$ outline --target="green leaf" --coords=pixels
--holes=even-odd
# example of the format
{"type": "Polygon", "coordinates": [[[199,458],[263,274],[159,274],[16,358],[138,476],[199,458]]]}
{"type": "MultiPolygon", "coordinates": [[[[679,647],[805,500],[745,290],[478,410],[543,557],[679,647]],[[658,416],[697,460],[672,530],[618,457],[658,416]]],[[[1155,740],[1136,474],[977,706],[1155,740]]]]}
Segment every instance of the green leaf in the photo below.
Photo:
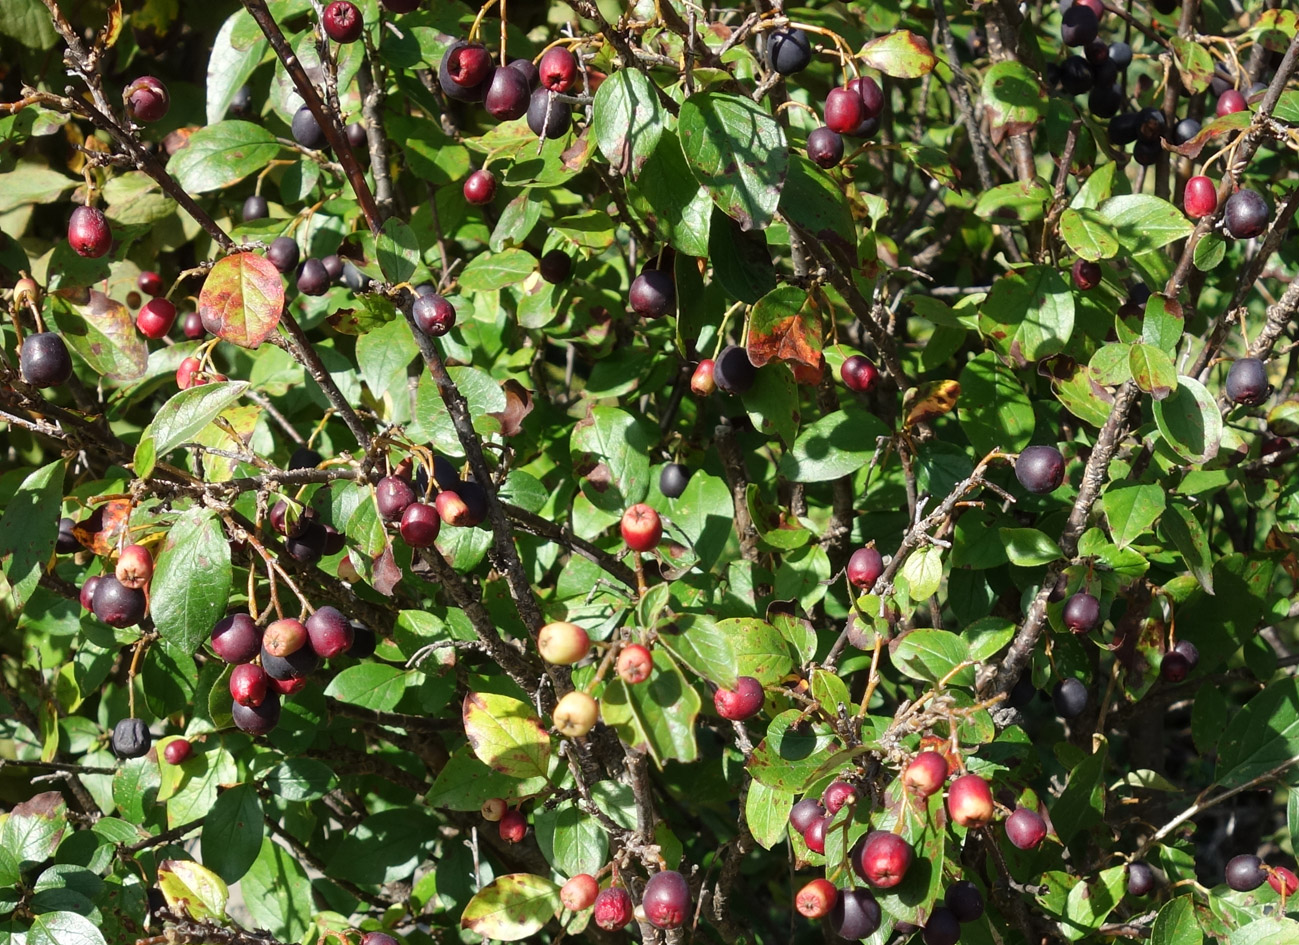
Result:
{"type": "Polygon", "coordinates": [[[1217,455],[1223,430],[1222,417],[1212,396],[1198,380],[1179,374],[1176,389],[1163,400],[1156,400],[1153,405],[1154,416],[1161,435],[1172,450],[1188,463],[1197,465],[1206,463],[1217,455]]]}
{"type": "Polygon", "coordinates": [[[908,594],[912,600],[917,602],[926,600],[938,591],[943,576],[942,549],[934,545],[929,545],[914,552],[907,558],[900,570],[901,576],[905,578],[908,584],[908,594]]]}
{"type": "Polygon", "coordinates": [[[990,219],[1029,222],[1040,220],[1044,216],[1046,205],[1051,197],[1051,190],[1042,180],[1035,179],[1027,182],[1016,181],[995,186],[982,193],[975,206],[975,214],[984,219],[990,219]]]}
{"type": "Polygon", "coordinates": [[[659,140],[636,178],[627,180],[628,203],[636,213],[660,239],[687,256],[707,256],[711,217],[714,208],[707,190],[692,175],[675,132],[664,128],[659,140]]]}
{"type": "Polygon", "coordinates": [[[1170,311],[1163,297],[1159,295],[1152,295],[1146,302],[1142,323],[1142,342],[1159,349],[1172,358],[1175,349],[1182,336],[1184,324],[1179,307],[1176,312],[1170,311]]]}
{"type": "Polygon", "coordinates": [[[151,448],[156,457],[163,458],[174,448],[192,440],[201,430],[242,397],[249,386],[248,381],[213,382],[175,393],[159,410],[141,435],[141,442],[136,451],[136,464],[147,458],[151,448]],[[151,446],[144,446],[146,441],[152,441],[151,446]]]}
{"type": "Polygon", "coordinates": [[[683,665],[702,678],[724,688],[733,688],[737,676],[735,652],[729,636],[712,617],[700,614],[683,614],[673,622],[674,630],[660,631],[657,644],[666,649],[683,665]]]}
{"type": "Polygon", "coordinates": [[[982,97],[989,122],[994,131],[1006,127],[1008,133],[1027,131],[1046,115],[1047,94],[1037,74],[1026,66],[1016,61],[995,63],[985,74],[982,89],[982,97]]]}
{"type": "Polygon", "coordinates": [[[667,115],[650,80],[645,73],[635,68],[623,68],[609,76],[601,83],[594,98],[592,129],[598,149],[620,176],[637,177],[653,152],[664,130],[667,115]]]}
{"type": "Polygon", "coordinates": [[[232,581],[232,573],[229,544],[214,510],[194,508],[181,514],[167,533],[166,540],[157,558],[150,590],[152,619],[166,646],[190,655],[197,651],[215,623],[225,612],[232,581]]]}
{"type": "Polygon", "coordinates": [[[397,807],[370,815],[344,836],[328,864],[327,875],[364,884],[383,884],[409,879],[423,857],[423,848],[436,837],[434,820],[421,808],[397,807]]]}
{"type": "Polygon", "coordinates": [[[531,193],[525,192],[509,202],[501,213],[489,241],[489,247],[493,253],[500,252],[506,248],[520,245],[540,219],[542,208],[541,202],[535,199],[531,193]]]}
{"type": "Polygon", "coordinates": [[[1289,918],[1269,916],[1265,918],[1258,919],[1232,931],[1227,940],[1227,945],[1299,945],[1299,922],[1289,918]]]}
{"type": "Polygon", "coordinates": [[[110,378],[127,381],[142,377],[147,369],[148,350],[144,339],[136,330],[131,314],[124,304],[97,290],[65,289],[52,294],[48,308],[49,317],[70,347],[96,372],[110,378]]]}
{"type": "Polygon", "coordinates": [[[1102,495],[1102,504],[1109,526],[1112,540],[1120,548],[1124,548],[1150,529],[1156,519],[1162,514],[1165,504],[1165,492],[1159,485],[1117,482],[1110,485],[1102,495]]]}
{"type": "Polygon", "coordinates": [[[1126,865],[1117,865],[1101,871],[1094,881],[1082,880],[1070,890],[1065,911],[1066,921],[1062,924],[1066,935],[1071,941],[1083,938],[1092,930],[1100,927],[1122,898],[1126,879],[1126,865]]]}
{"type": "Polygon", "coordinates": [[[469,692],[463,701],[462,714],[466,736],[477,757],[491,768],[514,777],[522,778],[547,775],[550,752],[550,740],[543,725],[528,705],[516,699],[491,693],[469,692]]]}
{"type": "MultiPolygon", "coordinates": [[[[914,630],[900,637],[893,648],[890,657],[894,665],[907,676],[935,684],[957,666],[968,658],[968,645],[961,637],[949,631],[924,628],[914,630]]],[[[973,667],[967,667],[958,673],[950,682],[959,685],[969,685],[973,680],[973,667]]]]}
{"type": "Polygon", "coordinates": [[[145,757],[127,760],[117,770],[112,779],[112,795],[114,803],[124,819],[136,824],[142,824],[154,806],[160,779],[157,763],[145,757]]]}
{"type": "Polygon", "coordinates": [[[1039,530],[1031,528],[1016,528],[1000,527],[998,531],[1010,562],[1021,567],[1033,567],[1047,564],[1058,559],[1062,554],[1058,545],[1049,537],[1039,530]]]}
{"type": "Polygon", "coordinates": [[[709,260],[712,264],[714,276],[730,297],[752,304],[777,288],[776,270],[764,235],[761,231],[744,232],[738,223],[714,207],[710,228],[709,260]]]}
{"type": "Polygon", "coordinates": [[[1133,254],[1145,253],[1162,247],[1173,241],[1184,238],[1190,234],[1194,226],[1177,207],[1165,200],[1151,195],[1132,194],[1113,197],[1101,203],[1097,210],[1097,217],[1110,226],[1119,243],[1133,254]]]}
{"type": "Polygon", "coordinates": [[[1184,87],[1192,94],[1202,93],[1208,88],[1214,76],[1214,62],[1208,51],[1200,44],[1189,38],[1175,36],[1170,39],[1170,45],[1184,87]]]}
{"type": "Polygon", "coordinates": [[[0,522],[0,565],[9,584],[14,604],[20,611],[36,589],[45,567],[51,560],[57,540],[66,464],[61,459],[29,473],[9,499],[0,522]]]}
{"type": "Polygon", "coordinates": [[[190,135],[185,145],[170,158],[167,169],[185,191],[196,194],[226,189],[249,175],[260,171],[279,155],[281,147],[274,135],[260,124],[238,120],[224,120],[202,128],[190,135]]]}
{"type": "Polygon", "coordinates": [[[356,361],[362,376],[370,390],[378,399],[390,391],[404,397],[407,369],[413,359],[419,356],[419,349],[405,320],[393,320],[358,337],[356,345],[356,361]]]}
{"type": "Polygon", "coordinates": [[[319,799],[336,785],[337,779],[332,770],[322,762],[313,759],[297,757],[288,758],[265,773],[263,783],[269,791],[289,801],[309,801],[319,799]]]}
{"type": "Polygon", "coordinates": [[[1092,210],[1071,208],[1064,211],[1060,219],[1060,234],[1072,251],[1084,259],[1095,261],[1112,258],[1118,253],[1119,244],[1108,223],[1092,210]]]}
{"type": "Polygon", "coordinates": [[[628,507],[644,500],[649,488],[649,449],[657,440],[657,430],[651,432],[640,419],[616,407],[591,406],[586,417],[576,423],[570,442],[570,456],[574,471],[582,477],[582,493],[598,509],[620,514],[628,507]]]}
{"type": "Polygon", "coordinates": [[[736,656],[735,671],[737,675],[747,675],[756,678],[766,686],[775,684],[792,669],[793,662],[783,637],[777,629],[768,622],[755,618],[729,618],[718,622],[718,629],[729,637],[736,656]]]}
{"type": "Polygon", "coordinates": [[[228,886],[217,874],[193,860],[165,860],[158,868],[158,885],[171,911],[182,916],[186,915],[199,922],[210,920],[224,923],[229,895],[228,886]]]}
{"type": "Polygon", "coordinates": [[[205,865],[228,883],[238,882],[249,870],[260,853],[264,830],[262,805],[254,786],[242,783],[222,793],[204,819],[200,842],[201,857],[205,865]]]}
{"type": "Polygon", "coordinates": [[[765,849],[770,850],[778,843],[785,839],[789,815],[793,805],[794,797],[793,793],[781,791],[755,780],[750,782],[745,800],[745,811],[747,824],[756,842],[765,849]]]}
{"type": "Polygon", "coordinates": [[[1173,545],[1181,555],[1186,564],[1207,593],[1214,594],[1213,575],[1213,557],[1205,531],[1195,514],[1183,503],[1174,501],[1167,508],[1159,523],[1159,531],[1162,538],[1173,545]]]}
{"type": "Polygon", "coordinates": [[[5,174],[5,188],[0,194],[0,213],[6,213],[26,204],[57,204],[63,194],[78,184],[77,180],[59,172],[38,164],[22,162],[5,174]]]}
{"type": "Polygon", "coordinates": [[[1199,271],[1206,272],[1215,270],[1222,262],[1226,255],[1227,241],[1219,234],[1210,232],[1206,234],[1196,243],[1193,253],[1193,264],[1199,271]]]}
{"type": "Polygon", "coordinates": [[[37,0],[17,0],[6,4],[4,15],[0,17],[0,32],[15,39],[21,47],[36,50],[47,50],[59,41],[59,35],[55,30],[47,7],[37,0]]]}
{"type": "Polygon", "coordinates": [[[571,876],[581,873],[597,874],[608,858],[608,837],[602,824],[570,802],[556,810],[537,813],[534,818],[537,842],[547,861],[562,875],[571,876]]]}
{"type": "Polygon", "coordinates": [[[714,203],[746,231],[764,229],[773,218],[787,171],[788,148],[781,125],[759,106],[743,95],[723,92],[701,92],[682,102],[678,122],[678,132],[687,162],[700,184],[707,188],[714,203]]]}
{"type": "Polygon", "coordinates": [[[1195,914],[1193,899],[1189,894],[1174,899],[1161,907],[1151,927],[1150,945],[1203,945],[1204,935],[1195,914]]]}
{"type": "Polygon", "coordinates": [[[279,940],[296,941],[304,935],[316,913],[311,884],[303,868],[289,850],[264,836],[256,861],[240,882],[240,890],[256,927],[267,929],[279,940]]]}
{"type": "Polygon", "coordinates": [[[1130,345],[1129,364],[1133,379],[1139,389],[1151,394],[1156,402],[1164,400],[1176,389],[1178,378],[1171,358],[1162,350],[1148,344],[1139,343],[1130,345]]]}
{"type": "Polygon", "coordinates": [[[781,458],[780,474],[791,481],[809,483],[833,480],[854,473],[869,464],[876,447],[876,439],[889,433],[883,423],[865,408],[850,402],[842,409],[826,415],[803,431],[796,440],[793,448],[781,458]]]}
{"type": "Polygon", "coordinates": [[[43,914],[36,917],[26,935],[26,945],[105,945],[105,939],[97,926],[84,916],[69,911],[56,911],[43,914]]]}
{"type": "Polygon", "coordinates": [[[985,351],[969,361],[962,370],[959,379],[961,394],[957,407],[961,427],[978,455],[985,455],[995,448],[1014,453],[1029,445],[1035,426],[1034,412],[1027,394],[1014,373],[991,351],[985,351]]]}
{"type": "Polygon", "coordinates": [[[259,33],[250,44],[236,46],[232,41],[236,26],[252,19],[245,10],[240,9],[227,18],[214,39],[208,60],[206,98],[206,123],[210,126],[220,122],[241,86],[246,83],[261,60],[269,42],[259,33]]]}
{"type": "Polygon", "coordinates": [[[547,783],[544,776],[521,780],[496,772],[481,762],[468,746],[461,746],[450,758],[427,795],[428,804],[435,808],[465,811],[478,811],[485,800],[493,797],[512,798],[521,797],[541,791],[547,783]]]}
{"type": "Polygon", "coordinates": [[[1074,296],[1058,271],[1050,267],[1034,266],[1012,272],[997,280],[979,310],[979,329],[1003,353],[1020,366],[1056,354],[1063,350],[1072,333],[1074,324],[1074,296]]]}
{"type": "Polygon", "coordinates": [[[689,547],[697,558],[697,566],[705,571],[711,570],[721,559],[732,533],[734,506],[730,489],[724,481],[701,470],[692,476],[683,494],[672,502],[668,513],[669,523],[665,530],[671,535],[679,530],[687,541],[689,547]]]}
{"type": "Polygon", "coordinates": [[[1051,808],[1052,822],[1062,843],[1068,844],[1080,832],[1101,821],[1105,807],[1104,768],[1108,746],[1102,746],[1096,753],[1086,756],[1073,767],[1069,774],[1065,789],[1051,808]]]}
{"type": "Polygon", "coordinates": [[[801,793],[812,778],[816,776],[823,763],[838,744],[828,726],[805,720],[800,710],[787,710],[776,717],[768,728],[766,736],[751,755],[747,765],[750,774],[757,781],[779,791],[789,793],[801,793]]]}
{"type": "Polygon", "coordinates": [[[601,718],[625,743],[648,753],[660,768],[666,760],[694,761],[698,754],[694,731],[695,720],[702,705],[700,697],[671,658],[665,653],[663,659],[656,657],[651,678],[645,682],[630,686],[616,678],[607,684],[600,698],[601,718]]]}
{"type": "Polygon", "coordinates": [[[1216,777],[1220,788],[1227,789],[1246,783],[1299,756],[1299,680],[1289,677],[1272,684],[1253,697],[1230,719],[1219,743],[1216,777]]]}
{"type": "Polygon", "coordinates": [[[406,680],[412,677],[411,673],[403,668],[382,663],[364,662],[346,668],[331,679],[324,693],[341,701],[377,711],[390,711],[395,708],[406,690],[406,680]]]}
{"type": "MultiPolygon", "coordinates": [[[[525,873],[514,873],[499,877],[476,894],[466,906],[461,918],[461,928],[482,936],[484,940],[517,941],[533,936],[560,911],[559,887],[548,879],[525,873]]],[[[635,70],[625,70],[622,75],[635,70]]]]}
{"type": "Polygon", "coordinates": [[[524,249],[507,249],[496,253],[481,253],[473,257],[459,275],[458,283],[463,289],[482,292],[495,290],[517,285],[537,269],[536,257],[524,249]]]}
{"type": "Polygon", "coordinates": [[[915,79],[931,73],[938,61],[926,39],[907,30],[897,30],[887,35],[876,38],[866,43],[859,53],[859,57],[870,67],[892,77],[904,79],[915,79]]]}
{"type": "Polygon", "coordinates": [[[788,175],[781,190],[778,208],[780,215],[792,224],[802,228],[822,242],[833,242],[850,254],[856,251],[857,234],[850,205],[844,193],[829,175],[800,154],[794,153],[789,157],[788,175]]]}
{"type": "Polygon", "coordinates": [[[4,822],[0,826],[0,848],[13,856],[15,868],[24,869],[39,864],[53,856],[68,827],[68,813],[66,805],[59,792],[44,792],[15,805],[4,822]]]}
{"type": "Polygon", "coordinates": [[[391,218],[385,222],[375,245],[377,259],[382,273],[387,281],[395,284],[409,281],[415,272],[420,260],[420,249],[416,235],[410,227],[396,218],[391,218]]]}
{"type": "Polygon", "coordinates": [[[769,438],[775,434],[786,446],[793,445],[797,436],[801,419],[799,407],[799,392],[791,370],[786,365],[775,365],[757,373],[753,387],[740,396],[755,428],[769,438]]]}

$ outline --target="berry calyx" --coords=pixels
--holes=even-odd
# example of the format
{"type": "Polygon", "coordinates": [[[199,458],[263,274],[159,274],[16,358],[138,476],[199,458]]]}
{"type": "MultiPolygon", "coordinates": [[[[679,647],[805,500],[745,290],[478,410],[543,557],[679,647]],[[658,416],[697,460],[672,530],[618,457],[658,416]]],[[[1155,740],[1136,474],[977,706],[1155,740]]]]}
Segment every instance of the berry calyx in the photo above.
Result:
{"type": "Polygon", "coordinates": [[[795,909],[802,915],[808,918],[820,918],[830,913],[838,899],[839,891],[830,881],[824,878],[817,878],[809,882],[795,895],[795,909]]]}

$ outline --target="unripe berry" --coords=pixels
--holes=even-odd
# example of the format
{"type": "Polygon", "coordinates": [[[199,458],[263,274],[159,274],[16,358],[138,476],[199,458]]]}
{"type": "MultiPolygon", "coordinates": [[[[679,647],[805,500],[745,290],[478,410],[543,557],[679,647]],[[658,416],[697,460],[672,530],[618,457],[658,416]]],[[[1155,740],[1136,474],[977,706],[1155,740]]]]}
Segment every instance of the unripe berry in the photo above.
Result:
{"type": "Polygon", "coordinates": [[[566,737],[578,737],[586,735],[594,726],[598,718],[598,706],[592,697],[581,691],[571,691],[561,698],[556,706],[552,716],[557,732],[566,737]]]}
{"type": "Polygon", "coordinates": [[[169,108],[169,94],[165,84],[153,76],[143,76],[133,81],[126,89],[124,95],[129,115],[135,121],[146,123],[158,121],[165,116],[169,108]]]}
{"type": "Polygon", "coordinates": [[[329,37],[339,43],[351,43],[360,38],[364,24],[360,10],[349,0],[334,0],[325,9],[322,16],[322,27],[329,37]]]}
{"type": "Polygon", "coordinates": [[[1047,831],[1045,821],[1037,812],[1029,808],[1019,807],[1009,816],[1005,824],[1006,834],[1010,842],[1019,849],[1035,849],[1045,836],[1047,831]]]}
{"type": "Polygon", "coordinates": [[[635,685],[643,682],[650,678],[653,668],[653,657],[650,650],[640,644],[630,644],[623,647],[619,654],[616,667],[619,676],[626,684],[635,685]]]}
{"type": "Polygon", "coordinates": [[[657,547],[662,537],[662,525],[657,511],[642,502],[627,509],[621,518],[620,529],[624,541],[631,550],[639,553],[650,551],[657,547]]]}
{"type": "Polygon", "coordinates": [[[103,257],[112,246],[112,236],[111,229],[103,212],[96,208],[85,206],[75,208],[71,215],[68,228],[68,242],[79,255],[90,258],[103,257]]]}
{"type": "Polygon", "coordinates": [[[575,875],[566,882],[560,890],[560,900],[564,907],[573,912],[580,912],[592,907],[599,893],[598,882],[591,875],[583,873],[575,875]]]}
{"type": "Polygon", "coordinates": [[[537,640],[538,651],[546,662],[557,665],[573,665],[585,658],[591,647],[591,641],[588,634],[582,627],[567,621],[557,621],[544,625],[538,633],[537,640]]]}
{"type": "Polygon", "coordinates": [[[764,700],[764,693],[762,685],[756,678],[748,676],[739,676],[734,690],[719,688],[714,694],[714,706],[720,716],[731,721],[743,721],[755,715],[761,710],[764,700]]]}
{"type": "Polygon", "coordinates": [[[494,823],[500,822],[508,808],[507,802],[502,798],[490,798],[483,802],[480,811],[482,816],[486,821],[494,823]]]}
{"type": "Polygon", "coordinates": [[[115,577],[123,586],[136,590],[143,589],[150,581],[154,571],[154,562],[148,550],[140,545],[132,544],[122,550],[115,568],[115,577]]]}
{"type": "Polygon", "coordinates": [[[657,928],[669,930],[681,927],[690,917],[690,895],[688,885],[681,873],[673,870],[663,870],[651,876],[643,891],[642,904],[648,921],[657,928]]]}
{"type": "Polygon", "coordinates": [[[1195,176],[1188,180],[1185,187],[1183,197],[1183,204],[1184,210],[1189,217],[1197,220],[1210,215],[1216,211],[1217,205],[1217,189],[1211,179],[1206,176],[1195,176]]]}
{"type": "Polygon", "coordinates": [[[833,908],[838,898],[839,892],[837,888],[825,878],[817,878],[806,884],[797,894],[795,900],[796,909],[802,915],[808,918],[821,918],[828,914],[833,908]]]}
{"type": "Polygon", "coordinates": [[[623,928],[631,921],[634,911],[633,903],[627,890],[621,887],[609,887],[599,892],[593,904],[593,918],[597,925],[607,931],[615,931],[623,928]]]}
{"type": "Polygon", "coordinates": [[[692,392],[701,396],[706,396],[714,392],[716,388],[714,376],[715,363],[713,359],[703,359],[696,367],[692,375],[690,384],[692,392]]]}
{"type": "Polygon", "coordinates": [[[179,738],[167,743],[163,751],[164,760],[170,765],[180,765],[192,755],[192,746],[189,740],[183,738],[179,738]]]}

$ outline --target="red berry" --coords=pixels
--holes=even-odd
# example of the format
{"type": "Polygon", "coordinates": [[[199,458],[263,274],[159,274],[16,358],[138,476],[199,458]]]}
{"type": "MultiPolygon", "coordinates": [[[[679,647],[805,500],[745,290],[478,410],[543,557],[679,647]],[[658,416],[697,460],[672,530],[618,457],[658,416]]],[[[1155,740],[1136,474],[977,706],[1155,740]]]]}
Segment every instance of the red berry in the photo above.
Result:
{"type": "Polygon", "coordinates": [[[825,854],[825,835],[829,817],[819,817],[811,822],[803,832],[803,839],[809,850],[819,854],[825,854]]]}
{"type": "Polygon", "coordinates": [[[151,339],[159,339],[165,336],[171,329],[176,317],[176,310],[174,305],[168,300],[161,298],[154,298],[144,305],[137,315],[136,323],[137,327],[144,336],[151,339]]]}
{"type": "Polygon", "coordinates": [[[822,802],[828,814],[834,815],[851,799],[856,797],[856,788],[851,784],[845,781],[834,781],[823,791],[822,802]]]}
{"type": "Polygon", "coordinates": [[[354,633],[352,626],[345,616],[336,608],[328,605],[321,607],[306,620],[305,624],[312,649],[322,658],[331,658],[347,651],[353,643],[354,633]]]}
{"type": "Polygon", "coordinates": [[[828,914],[834,906],[838,898],[838,889],[828,880],[824,878],[817,878],[807,883],[796,895],[795,903],[797,911],[802,915],[808,918],[821,918],[828,914]]]}
{"type": "Polygon", "coordinates": [[[616,667],[619,676],[626,684],[633,685],[641,683],[650,678],[653,668],[653,657],[650,650],[640,644],[630,644],[623,647],[619,654],[616,667]]]}
{"type": "Polygon", "coordinates": [[[1195,176],[1188,180],[1183,195],[1183,207],[1187,215],[1193,219],[1200,219],[1214,213],[1217,208],[1217,190],[1212,180],[1205,176],[1195,176]]]}
{"type": "Polygon", "coordinates": [[[880,888],[891,888],[902,882],[914,858],[914,851],[910,843],[898,835],[885,831],[872,831],[857,848],[852,861],[854,869],[862,879],[880,888]]]}
{"type": "Polygon", "coordinates": [[[325,8],[322,18],[322,26],[329,37],[339,43],[351,43],[360,38],[364,23],[360,10],[349,0],[334,0],[325,8]]]}
{"type": "Polygon", "coordinates": [[[158,273],[150,271],[145,271],[140,273],[137,279],[137,287],[143,292],[155,298],[163,295],[165,291],[165,286],[161,277],[158,273]]]}
{"type": "Polygon", "coordinates": [[[170,765],[180,765],[192,755],[192,745],[187,739],[181,738],[168,742],[163,751],[164,760],[170,765]]]}
{"type": "Polygon", "coordinates": [[[651,507],[643,503],[639,503],[627,509],[621,518],[620,529],[623,538],[628,547],[635,552],[647,552],[656,548],[662,537],[662,525],[658,513],[651,507]]]}
{"type": "Polygon", "coordinates": [[[436,540],[440,529],[441,519],[435,507],[424,503],[416,502],[411,504],[405,509],[399,528],[402,539],[412,548],[426,548],[432,546],[436,540]]]}
{"type": "Polygon", "coordinates": [[[575,875],[564,884],[560,891],[560,900],[564,907],[573,912],[579,912],[591,908],[599,893],[598,882],[591,875],[583,873],[575,875]]]}
{"type": "Polygon", "coordinates": [[[157,121],[164,117],[169,108],[169,94],[165,85],[153,76],[142,76],[133,81],[126,89],[124,95],[129,115],[135,121],[147,123],[157,121]]]}
{"type": "Polygon", "coordinates": [[[714,392],[716,388],[714,377],[714,369],[715,363],[713,359],[703,359],[696,367],[692,375],[690,384],[692,392],[701,396],[706,396],[714,392]]]}
{"type": "Polygon", "coordinates": [[[904,786],[912,793],[923,798],[929,797],[941,789],[949,773],[949,766],[945,756],[935,750],[922,751],[908,766],[902,776],[904,786]]]}
{"type": "Polygon", "coordinates": [[[522,841],[527,831],[527,819],[517,808],[506,811],[499,822],[499,834],[501,839],[509,843],[517,843],[522,841]]]}
{"type": "Polygon", "coordinates": [[[483,169],[472,172],[464,182],[463,191],[465,200],[472,205],[485,205],[491,203],[494,197],[496,189],[496,179],[490,171],[483,169]]]}
{"type": "Polygon", "coordinates": [[[846,386],[850,389],[857,392],[869,392],[874,386],[878,377],[878,372],[874,365],[865,357],[861,355],[852,355],[843,362],[840,369],[840,376],[846,386]]]}
{"type": "Polygon", "coordinates": [[[861,97],[856,91],[846,88],[837,88],[830,91],[825,102],[824,113],[825,126],[838,133],[842,134],[851,132],[860,124],[864,116],[864,107],[861,97]]]}
{"type": "Polygon", "coordinates": [[[883,573],[884,567],[882,557],[879,551],[873,548],[861,548],[853,553],[847,566],[847,576],[850,583],[855,587],[862,590],[869,590],[883,573]]]}
{"type": "Polygon", "coordinates": [[[1216,105],[1216,115],[1220,117],[1242,111],[1248,107],[1244,95],[1236,89],[1227,89],[1219,98],[1216,105]]]}
{"type": "Polygon", "coordinates": [[[1045,821],[1037,812],[1029,808],[1020,807],[1013,812],[1005,823],[1006,834],[1011,843],[1019,849],[1035,849],[1045,836],[1047,831],[1045,821]]]}
{"type": "Polygon", "coordinates": [[[764,693],[762,685],[756,678],[748,676],[739,676],[734,690],[719,688],[714,694],[715,709],[721,717],[734,721],[743,721],[755,715],[761,710],[764,700],[764,693]]]}
{"type": "Polygon", "coordinates": [[[281,618],[268,625],[263,633],[262,646],[264,651],[274,657],[287,658],[307,646],[310,638],[305,625],[295,618],[281,618]]]}
{"type": "Polygon", "coordinates": [[[557,93],[567,92],[575,82],[578,70],[578,62],[572,52],[565,47],[555,46],[547,50],[538,64],[538,80],[541,87],[557,93]]]}
{"type": "Polygon", "coordinates": [[[1102,271],[1098,263],[1080,258],[1074,262],[1072,269],[1072,278],[1075,285],[1080,290],[1087,291],[1099,285],[1102,279],[1102,271]]]}
{"type": "Polygon", "coordinates": [[[630,894],[622,887],[611,887],[600,891],[595,900],[593,918],[598,926],[607,931],[615,931],[623,928],[632,920],[634,909],[630,894]]]}
{"type": "Polygon", "coordinates": [[[994,814],[994,805],[989,783],[978,774],[966,774],[953,781],[948,790],[947,805],[949,815],[956,824],[969,828],[986,826],[992,821],[994,814]]]}
{"type": "Polygon", "coordinates": [[[657,928],[669,930],[681,927],[690,917],[690,896],[688,884],[681,873],[673,870],[662,870],[649,878],[642,895],[642,906],[649,922],[657,928]]]}
{"type": "Polygon", "coordinates": [[[68,240],[75,252],[84,257],[95,258],[102,257],[110,250],[112,243],[111,229],[103,212],[96,208],[83,206],[75,209],[71,215],[68,228],[68,240]]]}
{"type": "Polygon", "coordinates": [[[1299,889],[1299,876],[1289,869],[1284,867],[1276,867],[1271,870],[1268,877],[1268,882],[1274,891],[1287,897],[1295,894],[1299,889]]]}
{"type": "Polygon", "coordinates": [[[133,543],[122,550],[115,568],[115,577],[125,587],[137,590],[142,589],[149,583],[154,571],[154,562],[147,548],[133,543]]]}
{"type": "Polygon", "coordinates": [[[255,707],[260,705],[266,697],[269,681],[267,675],[259,665],[252,663],[244,663],[234,667],[229,680],[229,689],[234,702],[246,707],[255,707]]]}

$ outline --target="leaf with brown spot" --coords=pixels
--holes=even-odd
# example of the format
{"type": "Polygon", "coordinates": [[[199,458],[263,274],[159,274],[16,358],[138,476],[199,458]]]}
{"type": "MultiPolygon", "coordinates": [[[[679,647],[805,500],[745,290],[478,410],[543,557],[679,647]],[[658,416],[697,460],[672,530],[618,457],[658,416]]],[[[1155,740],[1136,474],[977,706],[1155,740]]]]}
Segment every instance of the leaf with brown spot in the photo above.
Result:
{"type": "Polygon", "coordinates": [[[529,705],[519,700],[497,694],[469,692],[462,703],[462,718],[467,739],[476,756],[485,764],[499,772],[516,778],[543,777],[547,775],[551,748],[549,736],[529,705]]]}
{"type": "Polygon", "coordinates": [[[374,561],[373,572],[373,586],[382,594],[392,597],[394,588],[402,578],[402,571],[395,561],[391,541],[374,561]]]}
{"type": "Polygon", "coordinates": [[[906,414],[904,424],[908,427],[935,419],[951,411],[956,406],[960,393],[960,384],[954,380],[939,380],[924,383],[915,388],[909,389],[904,396],[903,407],[906,414]]]}
{"type": "Polygon", "coordinates": [[[147,367],[148,351],[146,343],[136,330],[130,312],[124,304],[111,298],[101,291],[82,288],[70,288],[55,292],[50,297],[48,316],[69,346],[99,374],[119,380],[133,380],[143,376],[147,367]]]}
{"type": "Polygon", "coordinates": [[[517,435],[522,431],[522,420],[533,411],[533,402],[530,392],[513,378],[507,380],[501,385],[506,397],[506,408],[502,411],[488,413],[500,421],[502,435],[509,437],[517,435]]]}
{"type": "Polygon", "coordinates": [[[267,259],[255,253],[236,253],[219,260],[210,272],[199,295],[199,311],[204,327],[223,340],[247,348],[256,348],[275,330],[284,308],[285,293],[282,275],[267,259]]]}
{"type": "Polygon", "coordinates": [[[115,499],[107,502],[93,510],[89,516],[76,524],[73,529],[74,537],[85,547],[98,556],[106,556],[115,552],[126,530],[131,509],[131,503],[127,500],[115,499]]]}
{"type": "Polygon", "coordinates": [[[931,72],[938,62],[927,40],[907,30],[898,30],[885,36],[876,38],[865,44],[859,54],[867,65],[895,78],[912,79],[919,78],[931,72]]]}
{"type": "Polygon", "coordinates": [[[798,383],[815,384],[821,378],[823,364],[820,316],[805,291],[793,286],[780,286],[768,293],[759,300],[751,312],[747,347],[750,359],[754,365],[760,367],[775,359],[789,364],[798,383]]]}

